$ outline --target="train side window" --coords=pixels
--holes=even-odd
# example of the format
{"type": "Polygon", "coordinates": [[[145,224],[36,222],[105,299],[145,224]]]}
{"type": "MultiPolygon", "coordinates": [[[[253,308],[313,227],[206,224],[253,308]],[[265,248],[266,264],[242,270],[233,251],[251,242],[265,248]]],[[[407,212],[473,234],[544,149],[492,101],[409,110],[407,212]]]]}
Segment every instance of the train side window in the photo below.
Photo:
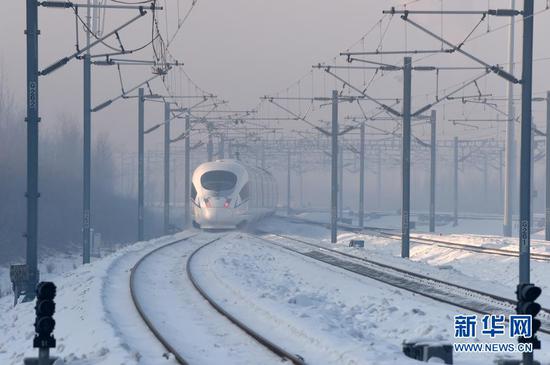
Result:
{"type": "Polygon", "coordinates": [[[196,199],[197,195],[197,191],[194,184],[192,182],[191,189],[191,198],[194,202],[196,199]]]}
{"type": "Polygon", "coordinates": [[[240,192],[239,195],[242,202],[243,200],[243,202],[249,199],[249,183],[247,182],[243,187],[240,192]]]}

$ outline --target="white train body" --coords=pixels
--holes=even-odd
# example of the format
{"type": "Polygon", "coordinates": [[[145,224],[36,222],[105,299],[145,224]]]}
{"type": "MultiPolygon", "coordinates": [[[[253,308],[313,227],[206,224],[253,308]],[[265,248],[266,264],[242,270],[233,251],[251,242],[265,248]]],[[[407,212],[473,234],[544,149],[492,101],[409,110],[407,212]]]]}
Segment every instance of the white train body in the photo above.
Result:
{"type": "Polygon", "coordinates": [[[226,159],[201,164],[195,170],[192,177],[191,196],[194,224],[204,229],[233,229],[260,219],[274,213],[277,202],[277,185],[273,176],[266,170],[259,168],[246,166],[237,160],[226,159]]]}

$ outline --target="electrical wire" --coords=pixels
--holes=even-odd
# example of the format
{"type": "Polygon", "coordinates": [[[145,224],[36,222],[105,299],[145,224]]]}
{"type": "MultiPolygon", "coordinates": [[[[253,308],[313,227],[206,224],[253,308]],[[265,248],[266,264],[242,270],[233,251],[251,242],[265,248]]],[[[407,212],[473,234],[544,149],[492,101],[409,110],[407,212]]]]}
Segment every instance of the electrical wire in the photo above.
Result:
{"type": "Polygon", "coordinates": [[[77,7],[72,6],[73,12],[84,28],[85,30],[97,40],[106,47],[113,51],[117,52],[126,53],[134,53],[144,49],[152,43],[154,39],[139,47],[129,50],[124,50],[111,45],[107,43],[103,40],[100,40],[101,37],[100,37],[88,27],[86,22],[78,13],[77,7]]]}

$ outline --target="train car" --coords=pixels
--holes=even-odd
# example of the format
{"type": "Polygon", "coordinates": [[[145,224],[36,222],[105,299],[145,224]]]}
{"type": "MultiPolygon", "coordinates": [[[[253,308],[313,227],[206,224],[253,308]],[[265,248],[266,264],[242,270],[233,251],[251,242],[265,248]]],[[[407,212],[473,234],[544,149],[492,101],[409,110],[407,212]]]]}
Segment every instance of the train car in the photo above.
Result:
{"type": "Polygon", "coordinates": [[[193,226],[205,229],[231,229],[238,228],[263,218],[274,213],[278,198],[276,180],[267,170],[256,167],[246,166],[238,160],[225,159],[212,162],[203,163],[196,168],[192,176],[191,197],[193,212],[193,226]]]}

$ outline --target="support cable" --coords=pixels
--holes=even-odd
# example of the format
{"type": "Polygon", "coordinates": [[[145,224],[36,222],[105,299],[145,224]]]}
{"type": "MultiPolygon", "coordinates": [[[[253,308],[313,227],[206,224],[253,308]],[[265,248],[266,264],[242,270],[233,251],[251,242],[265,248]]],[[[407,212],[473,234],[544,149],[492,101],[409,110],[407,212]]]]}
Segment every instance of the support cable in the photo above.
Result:
{"type": "Polygon", "coordinates": [[[424,27],[413,21],[407,16],[400,17],[406,22],[410,24],[434,38],[443,42],[447,45],[453,48],[455,51],[460,53],[474,61],[486,67],[494,73],[511,82],[516,84],[520,82],[514,75],[512,75],[505,71],[497,65],[491,65],[487,63],[475,56],[470,53],[465,51],[452,43],[440,37],[431,31],[424,27]]]}
{"type": "Polygon", "coordinates": [[[74,12],[76,17],[81,24],[87,32],[91,34],[96,40],[100,40],[101,44],[115,52],[120,52],[126,54],[137,52],[144,49],[151,44],[154,40],[149,41],[145,44],[136,48],[129,50],[124,51],[121,49],[116,47],[109,44],[103,40],[105,38],[100,37],[88,27],[85,21],[78,13],[78,7],[73,5],[72,8],[74,12]]]}
{"type": "Polygon", "coordinates": [[[470,32],[464,39],[460,44],[458,44],[456,48],[460,49],[467,41],[469,38],[481,24],[486,18],[486,14],[484,13],[479,21],[470,32]]]}

